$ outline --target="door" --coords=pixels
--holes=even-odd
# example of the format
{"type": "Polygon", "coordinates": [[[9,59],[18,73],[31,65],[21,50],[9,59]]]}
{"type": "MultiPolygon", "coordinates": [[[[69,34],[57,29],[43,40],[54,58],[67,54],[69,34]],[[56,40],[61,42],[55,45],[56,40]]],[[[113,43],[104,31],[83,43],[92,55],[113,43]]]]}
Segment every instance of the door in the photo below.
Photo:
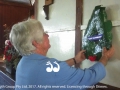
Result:
{"type": "Polygon", "coordinates": [[[0,55],[3,53],[5,44],[4,43],[6,39],[7,39],[5,35],[6,35],[5,30],[5,29],[9,28],[8,31],[8,33],[12,25],[16,23],[24,20],[28,18],[29,16],[29,12],[31,8],[30,9],[30,5],[23,5],[14,3],[14,4],[10,2],[8,3],[9,2],[5,3],[1,2],[3,3],[1,3],[0,1],[0,55]]]}

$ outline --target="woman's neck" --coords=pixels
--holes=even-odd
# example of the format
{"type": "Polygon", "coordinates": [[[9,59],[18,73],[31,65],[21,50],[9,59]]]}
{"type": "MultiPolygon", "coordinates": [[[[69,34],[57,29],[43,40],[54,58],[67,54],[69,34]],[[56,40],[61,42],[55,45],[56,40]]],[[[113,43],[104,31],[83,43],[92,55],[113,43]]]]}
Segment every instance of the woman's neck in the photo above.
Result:
{"type": "Polygon", "coordinates": [[[44,56],[46,56],[47,52],[47,50],[37,50],[37,49],[33,52],[44,56]]]}

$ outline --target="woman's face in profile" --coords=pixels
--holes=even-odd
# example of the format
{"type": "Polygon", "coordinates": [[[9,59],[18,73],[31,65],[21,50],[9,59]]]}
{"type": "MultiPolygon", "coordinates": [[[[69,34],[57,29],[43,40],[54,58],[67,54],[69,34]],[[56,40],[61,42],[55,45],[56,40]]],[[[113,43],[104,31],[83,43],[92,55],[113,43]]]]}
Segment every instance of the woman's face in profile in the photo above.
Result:
{"type": "Polygon", "coordinates": [[[48,50],[51,46],[49,42],[49,37],[48,39],[49,35],[46,33],[44,33],[43,38],[43,40],[44,48],[48,50]]]}

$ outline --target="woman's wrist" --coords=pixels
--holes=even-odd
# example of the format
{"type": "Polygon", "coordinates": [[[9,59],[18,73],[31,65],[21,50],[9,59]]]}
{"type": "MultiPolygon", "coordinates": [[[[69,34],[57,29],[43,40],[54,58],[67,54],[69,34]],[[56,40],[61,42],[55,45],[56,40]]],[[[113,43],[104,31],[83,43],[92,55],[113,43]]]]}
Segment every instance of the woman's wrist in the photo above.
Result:
{"type": "Polygon", "coordinates": [[[109,58],[108,57],[104,55],[105,56],[100,57],[102,58],[107,61],[108,61],[109,58]]]}
{"type": "Polygon", "coordinates": [[[73,58],[74,64],[77,64],[76,60],[77,59],[73,58]]]}
{"type": "Polygon", "coordinates": [[[108,61],[108,57],[106,56],[102,56],[100,60],[98,61],[104,64],[104,67],[106,65],[108,61]]]}

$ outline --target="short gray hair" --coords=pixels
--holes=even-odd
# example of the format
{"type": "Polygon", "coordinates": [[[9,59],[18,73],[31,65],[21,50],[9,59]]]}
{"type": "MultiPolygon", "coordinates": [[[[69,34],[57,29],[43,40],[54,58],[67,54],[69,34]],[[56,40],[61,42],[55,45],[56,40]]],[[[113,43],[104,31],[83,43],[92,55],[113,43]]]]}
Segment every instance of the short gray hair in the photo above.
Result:
{"type": "Polygon", "coordinates": [[[38,21],[34,19],[28,19],[28,20],[20,22],[14,25],[13,26],[10,33],[9,37],[12,44],[17,51],[22,55],[27,55],[33,53],[33,52],[36,48],[36,47],[32,45],[32,41],[34,40],[38,42],[42,42],[43,38],[44,30],[42,24],[38,21]]]}

